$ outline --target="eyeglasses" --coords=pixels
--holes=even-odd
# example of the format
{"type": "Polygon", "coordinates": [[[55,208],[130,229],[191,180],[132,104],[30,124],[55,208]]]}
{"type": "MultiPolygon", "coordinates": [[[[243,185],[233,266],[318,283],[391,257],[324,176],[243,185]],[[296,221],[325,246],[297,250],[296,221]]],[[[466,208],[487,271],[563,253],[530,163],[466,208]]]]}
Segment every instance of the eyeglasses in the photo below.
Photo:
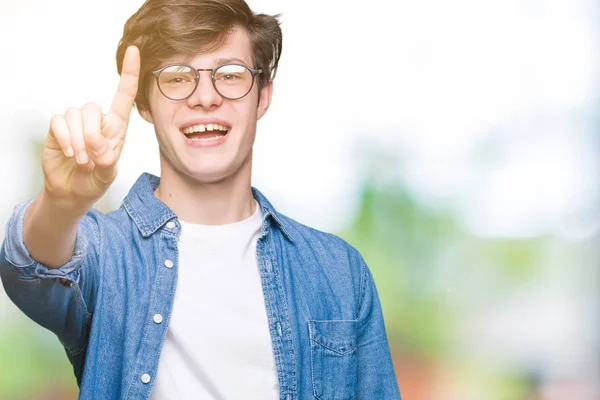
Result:
{"type": "Polygon", "coordinates": [[[213,86],[219,95],[226,99],[235,100],[243,98],[249,93],[252,88],[256,75],[263,72],[259,69],[253,69],[241,64],[228,64],[220,66],[214,69],[196,69],[190,66],[181,64],[167,66],[153,72],[155,78],[160,92],[166,97],[174,101],[184,100],[190,97],[194,92],[198,85],[200,77],[200,71],[210,71],[213,86]]]}

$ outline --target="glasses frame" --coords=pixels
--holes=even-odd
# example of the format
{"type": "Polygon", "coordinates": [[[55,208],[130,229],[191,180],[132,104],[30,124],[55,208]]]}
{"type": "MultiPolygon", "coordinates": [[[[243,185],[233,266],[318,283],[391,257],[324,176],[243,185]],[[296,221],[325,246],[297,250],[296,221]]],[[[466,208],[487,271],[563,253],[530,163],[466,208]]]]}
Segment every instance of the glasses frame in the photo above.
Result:
{"type": "Polygon", "coordinates": [[[224,64],[212,69],[198,69],[186,64],[175,63],[163,67],[153,72],[152,73],[156,81],[157,86],[162,95],[171,100],[176,101],[182,101],[188,99],[194,94],[198,87],[201,71],[211,71],[211,81],[216,92],[223,98],[231,100],[237,100],[246,96],[252,89],[254,85],[256,75],[263,73],[262,69],[254,69],[242,64],[234,63],[230,63],[224,64]],[[183,98],[173,98],[168,96],[163,92],[159,82],[159,74],[166,69],[175,66],[187,67],[195,72],[195,84],[194,88],[189,95],[183,98]],[[224,96],[218,89],[216,85],[215,76],[216,70],[226,66],[239,66],[248,70],[252,76],[252,82],[247,92],[241,96],[235,98],[224,96]]]}

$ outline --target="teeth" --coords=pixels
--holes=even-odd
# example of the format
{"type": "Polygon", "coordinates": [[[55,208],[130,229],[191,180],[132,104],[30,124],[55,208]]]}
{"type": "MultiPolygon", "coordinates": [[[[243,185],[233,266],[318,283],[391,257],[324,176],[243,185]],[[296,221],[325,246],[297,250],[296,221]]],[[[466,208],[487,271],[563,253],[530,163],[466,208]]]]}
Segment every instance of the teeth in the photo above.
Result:
{"type": "Polygon", "coordinates": [[[204,125],[198,124],[200,125],[195,125],[184,129],[181,131],[185,134],[191,134],[195,132],[216,131],[227,132],[228,128],[224,126],[217,124],[210,124],[204,125]]]}
{"type": "Polygon", "coordinates": [[[196,141],[200,141],[204,142],[205,141],[209,141],[221,138],[222,136],[214,136],[216,137],[204,138],[191,138],[191,140],[196,141]]]}

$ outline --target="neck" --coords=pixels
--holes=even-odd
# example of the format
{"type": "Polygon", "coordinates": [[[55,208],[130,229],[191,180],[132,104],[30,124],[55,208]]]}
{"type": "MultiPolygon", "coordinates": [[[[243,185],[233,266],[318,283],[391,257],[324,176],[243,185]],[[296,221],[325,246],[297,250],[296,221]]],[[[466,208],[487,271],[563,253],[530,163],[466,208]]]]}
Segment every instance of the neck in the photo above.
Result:
{"type": "Polygon", "coordinates": [[[235,223],[246,219],[252,216],[255,210],[255,201],[252,194],[251,185],[251,166],[241,167],[233,176],[214,182],[199,182],[176,171],[161,159],[161,178],[159,187],[155,190],[155,196],[165,203],[182,221],[196,224],[211,225],[221,225],[235,223]]]}

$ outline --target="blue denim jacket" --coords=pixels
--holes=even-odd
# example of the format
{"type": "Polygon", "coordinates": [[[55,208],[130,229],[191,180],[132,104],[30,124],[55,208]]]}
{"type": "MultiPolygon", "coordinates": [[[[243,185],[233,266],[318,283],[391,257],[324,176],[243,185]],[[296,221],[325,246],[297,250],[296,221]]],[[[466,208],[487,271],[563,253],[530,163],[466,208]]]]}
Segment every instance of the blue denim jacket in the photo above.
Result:
{"type": "MultiPolygon", "coordinates": [[[[24,213],[31,201],[18,205],[7,226],[5,240],[0,253],[0,273],[7,295],[28,316],[57,335],[72,363],[82,399],[148,399],[153,386],[162,347],[168,327],[177,280],[179,223],[176,215],[154,195],[160,178],[144,173],[134,185],[119,209],[107,214],[92,210],[83,217],[78,230],[75,249],[71,260],[59,269],[50,269],[31,259],[22,239],[24,213]],[[160,313],[164,318],[158,324],[152,317],[160,313]]],[[[257,254],[280,390],[280,400],[325,399],[396,400],[400,397],[392,364],[377,292],[372,277],[359,252],[337,237],[304,226],[278,213],[260,192],[253,188],[253,193],[263,212],[262,233],[257,245],[257,254]]]]}

